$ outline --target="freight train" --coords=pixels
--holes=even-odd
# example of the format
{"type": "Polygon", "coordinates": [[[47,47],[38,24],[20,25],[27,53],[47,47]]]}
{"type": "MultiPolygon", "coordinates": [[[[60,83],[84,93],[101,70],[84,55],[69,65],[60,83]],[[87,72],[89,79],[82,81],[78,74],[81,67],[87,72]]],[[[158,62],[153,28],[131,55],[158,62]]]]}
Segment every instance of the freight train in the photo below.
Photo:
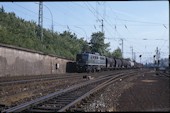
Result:
{"type": "Polygon", "coordinates": [[[109,70],[124,69],[135,68],[139,68],[143,67],[143,65],[139,63],[132,61],[124,59],[117,58],[113,58],[112,56],[112,58],[104,56],[102,56],[98,53],[82,52],[84,53],[80,53],[76,55],[76,71],[79,72],[96,72],[104,70],[109,70]]]}

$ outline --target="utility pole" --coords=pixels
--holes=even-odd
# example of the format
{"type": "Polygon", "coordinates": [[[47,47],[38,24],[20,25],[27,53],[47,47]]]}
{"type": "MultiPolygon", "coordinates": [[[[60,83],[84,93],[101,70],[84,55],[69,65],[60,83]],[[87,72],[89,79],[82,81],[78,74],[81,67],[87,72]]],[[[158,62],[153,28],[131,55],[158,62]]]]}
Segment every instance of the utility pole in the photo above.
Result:
{"type": "Polygon", "coordinates": [[[134,51],[134,61],[136,61],[136,53],[134,51]]]}
{"type": "Polygon", "coordinates": [[[170,73],[170,36],[169,38],[169,75],[170,73]]]}
{"type": "Polygon", "coordinates": [[[129,47],[132,49],[132,62],[133,60],[133,46],[129,47]]]}
{"type": "Polygon", "coordinates": [[[157,46],[156,51],[156,75],[160,74],[159,73],[158,69],[159,71],[159,66],[160,60],[159,62],[160,55],[160,53],[157,46]]]}
{"type": "Polygon", "coordinates": [[[155,55],[152,57],[154,58],[153,63],[154,61],[154,67],[156,63],[155,57],[157,56],[155,55]]]}
{"type": "Polygon", "coordinates": [[[159,65],[159,63],[160,53],[158,49],[158,46],[156,49],[156,61],[158,67],[159,65]]]}
{"type": "Polygon", "coordinates": [[[102,26],[101,24],[102,28],[102,33],[104,33],[104,31],[103,27],[104,27],[103,23],[103,19],[101,20],[102,22],[102,26]]]}
{"type": "Polygon", "coordinates": [[[40,38],[42,42],[43,40],[43,2],[39,2],[39,11],[38,24],[39,29],[38,30],[38,35],[40,38]]]}
{"type": "Polygon", "coordinates": [[[122,44],[122,59],[123,57],[123,38],[120,39],[122,42],[121,46],[122,44]]]}

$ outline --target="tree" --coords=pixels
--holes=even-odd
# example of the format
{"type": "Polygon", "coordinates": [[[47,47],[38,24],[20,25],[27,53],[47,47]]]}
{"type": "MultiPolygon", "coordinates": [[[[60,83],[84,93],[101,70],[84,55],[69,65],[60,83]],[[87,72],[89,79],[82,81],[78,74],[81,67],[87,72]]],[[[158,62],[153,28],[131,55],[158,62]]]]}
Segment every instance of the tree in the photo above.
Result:
{"type": "Polygon", "coordinates": [[[2,6],[0,9],[0,12],[4,13],[5,11],[3,5],[2,6]]]}
{"type": "Polygon", "coordinates": [[[76,54],[81,52],[83,48],[86,52],[90,48],[88,44],[84,39],[82,36],[82,38],[78,38],[76,34],[68,31],[65,31],[61,33],[54,32],[52,35],[52,32],[49,30],[44,28],[43,31],[44,36],[43,43],[36,35],[37,29],[38,31],[38,25],[37,27],[36,22],[31,21],[27,21],[21,18],[15,16],[15,13],[2,13],[2,12],[4,9],[0,7],[0,21],[0,43],[8,44],[31,49],[38,51],[39,51],[50,54],[55,54],[55,55],[75,60],[76,56],[76,54]],[[84,49],[83,47],[84,45],[84,49]]]}
{"type": "Polygon", "coordinates": [[[84,43],[86,44],[83,44],[82,48],[82,52],[91,52],[91,47],[87,44],[89,43],[84,43]]]}
{"type": "Polygon", "coordinates": [[[69,37],[75,39],[77,39],[77,37],[75,33],[72,34],[70,31],[62,31],[64,32],[60,34],[60,36],[64,36],[69,37]]]}
{"type": "Polygon", "coordinates": [[[100,32],[96,32],[98,33],[93,33],[91,36],[90,45],[91,43],[91,48],[92,52],[97,52],[101,54],[102,55],[106,55],[107,51],[107,49],[110,45],[110,43],[106,43],[105,45],[104,41],[105,37],[104,38],[104,33],[100,32]]]}
{"type": "Polygon", "coordinates": [[[119,47],[115,50],[114,51],[112,54],[112,56],[118,58],[122,58],[122,56],[121,49],[119,47]]]}

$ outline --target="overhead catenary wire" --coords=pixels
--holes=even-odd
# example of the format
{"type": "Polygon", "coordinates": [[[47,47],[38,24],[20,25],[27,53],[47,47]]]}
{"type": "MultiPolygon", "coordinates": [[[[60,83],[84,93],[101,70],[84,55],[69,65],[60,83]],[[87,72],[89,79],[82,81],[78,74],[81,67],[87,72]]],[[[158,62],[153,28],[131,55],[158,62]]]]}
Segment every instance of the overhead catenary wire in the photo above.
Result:
{"type": "MultiPolygon", "coordinates": [[[[131,22],[129,23],[133,22],[136,23],[147,24],[147,25],[148,26],[161,26],[162,24],[163,23],[150,22],[142,21],[130,20],[118,18],[118,20],[120,20],[126,22],[131,22]],[[148,24],[152,24],[150,25],[148,25],[148,24]]],[[[123,26],[125,27],[125,30],[126,28],[129,32],[129,30],[126,24],[125,24],[121,26],[123,26]]],[[[136,26],[144,26],[142,25],[133,25],[136,26]]],[[[116,25],[114,25],[109,24],[110,26],[114,26],[116,25]]],[[[116,29],[115,29],[115,31],[119,31],[116,29]]],[[[119,32],[117,32],[118,34],[119,35],[120,35],[119,32]]],[[[167,27],[165,26],[164,26],[165,28],[167,27]]],[[[117,24],[116,27],[117,26],[118,26],[117,24]]],[[[94,8],[93,7],[93,9],[94,9],[94,8]]],[[[92,10],[92,12],[93,12],[93,11],[92,10]]],[[[120,26],[120,25],[119,25],[119,26],[120,26]]]]}
{"type": "MultiPolygon", "coordinates": [[[[97,17],[94,12],[97,12],[95,11],[93,12],[90,8],[90,7],[94,9],[92,10],[95,10],[91,5],[87,3],[88,4],[84,3],[91,13],[98,19],[98,15],[97,17]]],[[[112,37],[112,34],[108,31],[110,30],[107,30],[106,26],[105,29],[109,34],[111,34],[112,37]]],[[[102,19],[104,19],[103,16],[102,19]]],[[[107,37],[104,38],[107,39],[107,37]]],[[[101,16],[100,13],[99,15],[101,16]]]]}
{"type": "MultiPolygon", "coordinates": [[[[39,14],[35,12],[20,5],[16,3],[12,3],[14,4],[32,13],[33,14],[37,15],[39,14]]],[[[54,23],[59,25],[65,28],[67,28],[68,25],[63,25],[59,23],[58,23],[55,21],[53,21],[54,23]]],[[[80,34],[78,35],[82,35],[83,34],[79,33],[76,31],[72,29],[69,30],[73,31],[75,31],[73,32],[80,34]]],[[[44,19],[51,20],[51,19],[44,16],[43,17],[44,19]]],[[[54,26],[55,26],[55,25],[54,24],[54,26]]]]}
{"type": "MultiPolygon", "coordinates": [[[[120,37],[122,37],[118,32],[116,28],[116,27],[115,25],[115,29],[120,37]]],[[[110,26],[110,24],[106,19],[106,21],[110,26]]],[[[95,10],[95,9],[91,6],[94,10],[95,10]]],[[[114,29],[112,26],[111,27],[114,29]]],[[[92,11],[91,10],[91,12],[92,12],[92,11]]],[[[101,16],[101,15],[100,14],[100,16],[101,16]]]]}
{"type": "MultiPolygon", "coordinates": [[[[162,23],[158,23],[148,22],[138,21],[134,20],[130,20],[120,19],[122,20],[126,22],[129,22],[127,21],[131,22],[135,22],[136,24],[136,22],[144,24],[154,24],[159,25],[157,24],[162,25],[162,23]]],[[[128,28],[126,24],[124,24],[125,27],[128,31],[128,28]]],[[[111,26],[114,26],[110,24],[109,23],[109,22],[107,23],[111,26]]],[[[120,35],[119,32],[118,35],[120,35]]],[[[95,10],[94,7],[93,9],[95,10]]],[[[91,12],[93,12],[92,10],[91,12]]],[[[119,19],[121,18],[117,18],[119,19]]],[[[92,7],[92,6],[91,5],[91,7],[92,7]]],[[[101,16],[101,15],[100,14],[100,16],[101,16]]],[[[107,22],[107,21],[106,20],[106,22],[107,22]]],[[[115,26],[116,28],[116,25],[115,26]]],[[[114,29],[114,28],[113,27],[113,29],[114,29]]],[[[117,32],[117,29],[116,30],[117,32]]]]}
{"type": "MultiPolygon", "coordinates": [[[[127,28],[127,26],[125,25],[126,30],[127,28]]],[[[167,29],[165,25],[163,26],[167,29]]],[[[147,22],[143,22],[141,23],[145,23],[147,22]]],[[[161,25],[160,22],[159,24],[161,25]]],[[[136,20],[135,22],[137,22],[136,20]]],[[[153,24],[152,22],[151,24],[153,24]]],[[[158,24],[157,22],[156,24],[158,24]]],[[[117,18],[117,15],[116,16],[117,18]]],[[[138,22],[139,22],[139,21],[138,20],[138,22]]],[[[148,22],[147,23],[148,25],[148,22]]],[[[155,23],[154,22],[154,24],[155,24],[155,23]]]]}
{"type": "MultiPolygon", "coordinates": [[[[85,3],[84,3],[92,14],[97,18],[95,14],[90,8],[89,6],[91,5],[88,5],[88,2],[87,4],[85,3]]],[[[109,31],[108,33],[112,35],[109,31]]]]}
{"type": "MultiPolygon", "coordinates": [[[[140,23],[141,25],[138,26],[145,26],[145,25],[148,26],[161,26],[165,29],[169,29],[168,28],[167,24],[163,23],[159,23],[151,22],[151,23],[140,21],[137,22],[136,20],[134,23],[140,23]]],[[[130,26],[130,25],[130,24],[127,23],[132,23],[132,20],[129,21],[131,22],[127,21],[127,19],[122,20],[124,21],[118,21],[121,22],[126,22],[122,24],[117,23],[116,25],[117,29],[118,33],[117,34],[119,38],[119,34],[120,32],[122,36],[122,34],[119,29],[121,28],[118,26],[121,26],[128,30],[131,30],[129,26],[130,26]]],[[[109,29],[109,27],[113,28],[115,25],[116,24],[111,24],[113,23],[109,21],[108,18],[104,18],[109,22],[107,24],[107,21],[105,26],[107,31],[109,31],[108,27],[109,29]],[[112,25],[113,27],[111,27],[112,25]]],[[[54,26],[61,26],[59,27],[67,28],[68,25],[70,28],[75,25],[67,24],[65,25],[59,24],[55,22],[56,25],[54,26]]],[[[86,25],[88,26],[92,26],[94,29],[94,24],[90,25],[86,25]]],[[[93,13],[94,13],[93,9],[89,6],[93,13]]],[[[82,6],[87,9],[87,7],[85,7],[82,5],[80,6],[82,6]]],[[[131,26],[137,26],[139,25],[132,25],[131,26]]],[[[117,18],[117,22],[119,19],[121,18],[117,18]]],[[[115,35],[113,36],[114,35],[109,35],[115,37],[115,35]]],[[[113,34],[113,32],[110,33],[113,34]]],[[[161,43],[160,43],[161,45],[163,44],[161,43]]],[[[78,4],[77,2],[76,4],[78,4]]],[[[76,20],[78,20],[77,18],[76,20]]],[[[86,26],[85,24],[84,26],[86,26]]],[[[126,39],[128,39],[127,37],[126,39]]]]}

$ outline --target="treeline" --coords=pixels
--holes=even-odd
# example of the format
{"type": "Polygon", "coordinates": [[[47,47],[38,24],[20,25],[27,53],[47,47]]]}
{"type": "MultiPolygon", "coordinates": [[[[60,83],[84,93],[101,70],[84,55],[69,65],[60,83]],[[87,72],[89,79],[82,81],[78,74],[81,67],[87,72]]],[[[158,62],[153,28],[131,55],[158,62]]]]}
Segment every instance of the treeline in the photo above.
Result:
{"type": "Polygon", "coordinates": [[[52,31],[48,29],[43,29],[43,40],[39,40],[41,39],[37,36],[38,31],[38,27],[34,21],[26,21],[22,18],[16,17],[15,13],[11,12],[10,13],[6,13],[3,7],[3,5],[0,9],[0,43],[8,44],[30,49],[43,52],[48,54],[52,54],[70,59],[75,60],[76,54],[81,52],[83,51],[87,51],[98,52],[103,55],[110,56],[121,57],[121,52],[119,48],[111,53],[108,48],[110,45],[109,43],[105,44],[104,41],[104,34],[100,32],[94,33],[91,35],[92,39],[91,39],[90,43],[87,42],[82,39],[84,39],[83,37],[79,38],[75,35],[77,34],[67,31],[62,32],[64,33],[60,33],[56,32],[52,33],[52,31]]]}

